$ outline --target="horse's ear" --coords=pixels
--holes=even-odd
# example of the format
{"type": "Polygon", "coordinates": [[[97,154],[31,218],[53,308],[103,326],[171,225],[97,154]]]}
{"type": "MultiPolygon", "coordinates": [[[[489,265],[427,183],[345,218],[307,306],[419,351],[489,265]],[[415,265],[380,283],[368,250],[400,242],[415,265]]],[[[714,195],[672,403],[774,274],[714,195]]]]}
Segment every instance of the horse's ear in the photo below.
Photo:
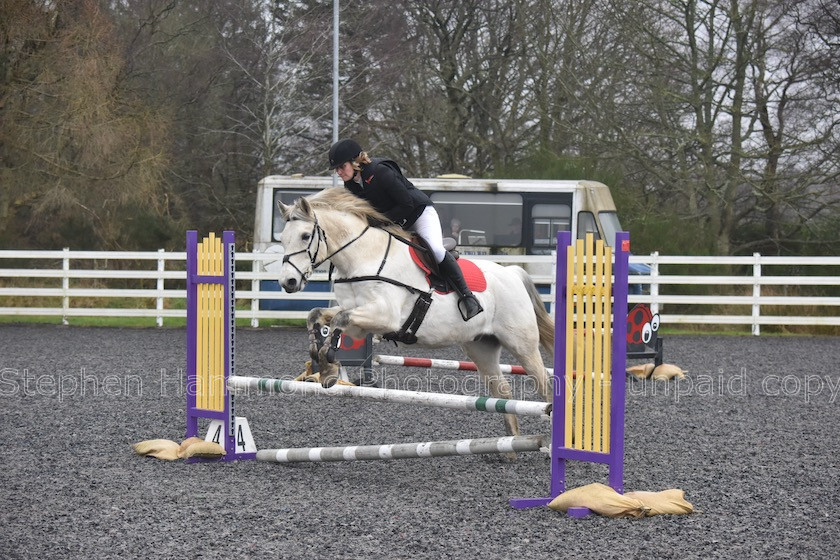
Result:
{"type": "Polygon", "coordinates": [[[282,201],[278,200],[277,202],[277,206],[285,220],[288,220],[291,214],[292,208],[293,210],[293,205],[285,205],[282,201]]]}
{"type": "Polygon", "coordinates": [[[306,215],[310,217],[314,216],[310,205],[309,201],[305,198],[301,198],[296,201],[301,211],[306,215]]]}

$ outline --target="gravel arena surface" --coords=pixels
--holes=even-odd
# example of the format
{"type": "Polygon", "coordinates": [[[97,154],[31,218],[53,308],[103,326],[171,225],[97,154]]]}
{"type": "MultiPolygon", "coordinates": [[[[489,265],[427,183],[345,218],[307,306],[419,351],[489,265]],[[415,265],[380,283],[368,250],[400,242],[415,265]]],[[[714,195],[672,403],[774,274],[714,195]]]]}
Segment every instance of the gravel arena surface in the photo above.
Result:
{"type": "MultiPolygon", "coordinates": [[[[666,336],[665,360],[689,371],[680,383],[627,380],[625,490],[683,489],[700,513],[639,519],[572,518],[545,508],[517,511],[506,504],[509,497],[546,495],[549,479],[547,456],[540,453],[521,453],[515,462],[493,455],[386,461],[284,465],[270,463],[184,464],[135,456],[129,444],[152,438],[184,439],[185,330],[3,325],[0,367],[1,426],[5,441],[0,450],[0,558],[348,558],[836,558],[839,544],[840,439],[836,435],[840,406],[840,338],[666,336]]],[[[342,399],[252,395],[237,398],[238,414],[247,416],[259,448],[393,443],[504,435],[501,417],[495,414],[342,399]]],[[[301,328],[237,329],[237,374],[289,378],[301,372],[308,338],[301,328]]],[[[386,368],[375,372],[380,383],[392,387],[478,394],[482,391],[473,373],[386,368]]],[[[569,463],[569,487],[607,480],[604,466],[569,463]]],[[[398,349],[378,343],[375,353],[463,359],[459,350],[398,349]]],[[[548,433],[547,419],[522,418],[522,433],[548,433]]],[[[522,376],[512,376],[516,398],[537,399],[522,376]]]]}

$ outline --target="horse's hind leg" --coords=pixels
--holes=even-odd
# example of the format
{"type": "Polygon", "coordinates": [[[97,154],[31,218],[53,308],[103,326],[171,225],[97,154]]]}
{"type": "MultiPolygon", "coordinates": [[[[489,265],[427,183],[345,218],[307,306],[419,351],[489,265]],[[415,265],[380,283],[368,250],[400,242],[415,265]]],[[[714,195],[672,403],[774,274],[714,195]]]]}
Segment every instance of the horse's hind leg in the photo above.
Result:
{"type": "Polygon", "coordinates": [[[526,337],[523,332],[521,336],[515,337],[511,337],[501,340],[501,344],[510,352],[523,368],[528,375],[535,383],[537,392],[546,402],[553,403],[552,390],[552,384],[551,379],[548,375],[541,355],[539,349],[537,337],[526,337]]]}
{"type": "MultiPolygon", "coordinates": [[[[501,346],[497,340],[488,338],[462,344],[462,347],[471,360],[475,363],[481,375],[487,383],[491,396],[498,398],[512,399],[512,393],[509,383],[502,373],[499,365],[501,346]]],[[[517,416],[511,414],[504,414],[504,422],[507,435],[520,435],[517,416]]],[[[515,453],[510,455],[515,457],[515,453]]]]}
{"type": "Polygon", "coordinates": [[[552,383],[551,379],[548,375],[541,355],[537,349],[530,353],[521,354],[509,349],[516,359],[523,367],[530,378],[534,380],[538,394],[547,402],[553,402],[552,389],[552,383]]]}

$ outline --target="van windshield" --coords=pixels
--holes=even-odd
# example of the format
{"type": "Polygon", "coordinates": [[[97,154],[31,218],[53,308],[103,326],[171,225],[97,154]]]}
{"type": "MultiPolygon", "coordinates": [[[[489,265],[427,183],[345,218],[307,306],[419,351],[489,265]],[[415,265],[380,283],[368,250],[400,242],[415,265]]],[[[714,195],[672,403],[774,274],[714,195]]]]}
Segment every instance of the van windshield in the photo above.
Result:
{"type": "Polygon", "coordinates": [[[616,233],[622,230],[616,211],[604,211],[599,213],[599,217],[604,233],[604,242],[611,247],[615,240],[616,233]]]}

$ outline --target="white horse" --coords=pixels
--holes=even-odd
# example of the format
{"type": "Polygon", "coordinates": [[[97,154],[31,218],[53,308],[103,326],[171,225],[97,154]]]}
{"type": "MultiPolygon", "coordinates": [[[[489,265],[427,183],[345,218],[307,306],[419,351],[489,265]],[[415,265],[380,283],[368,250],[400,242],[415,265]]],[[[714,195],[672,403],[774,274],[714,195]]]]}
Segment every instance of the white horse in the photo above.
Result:
{"type": "MultiPolygon", "coordinates": [[[[338,307],[312,309],[308,317],[307,327],[310,333],[310,354],[320,367],[322,385],[329,388],[337,381],[339,370],[333,355],[343,333],[358,339],[373,334],[430,347],[460,345],[479,370],[494,398],[511,398],[511,388],[498,366],[502,347],[510,351],[536,383],[537,390],[546,401],[551,402],[551,387],[539,349],[540,344],[549,353],[553,352],[554,328],[531,278],[518,266],[503,266],[487,261],[475,262],[486,278],[487,290],[475,293],[485,311],[465,323],[457,307],[458,293],[440,294],[429,287],[425,274],[413,261],[409,252],[408,233],[394,225],[365,201],[341,188],[329,188],[291,204],[277,203],[286,221],[280,240],[285,252],[279,278],[280,285],[290,294],[303,289],[314,269],[328,260],[334,268],[335,294],[338,307]],[[329,326],[332,336],[326,339],[321,333],[322,326],[329,326]]],[[[519,435],[518,423],[515,415],[505,414],[505,423],[507,435],[519,435]]]]}

